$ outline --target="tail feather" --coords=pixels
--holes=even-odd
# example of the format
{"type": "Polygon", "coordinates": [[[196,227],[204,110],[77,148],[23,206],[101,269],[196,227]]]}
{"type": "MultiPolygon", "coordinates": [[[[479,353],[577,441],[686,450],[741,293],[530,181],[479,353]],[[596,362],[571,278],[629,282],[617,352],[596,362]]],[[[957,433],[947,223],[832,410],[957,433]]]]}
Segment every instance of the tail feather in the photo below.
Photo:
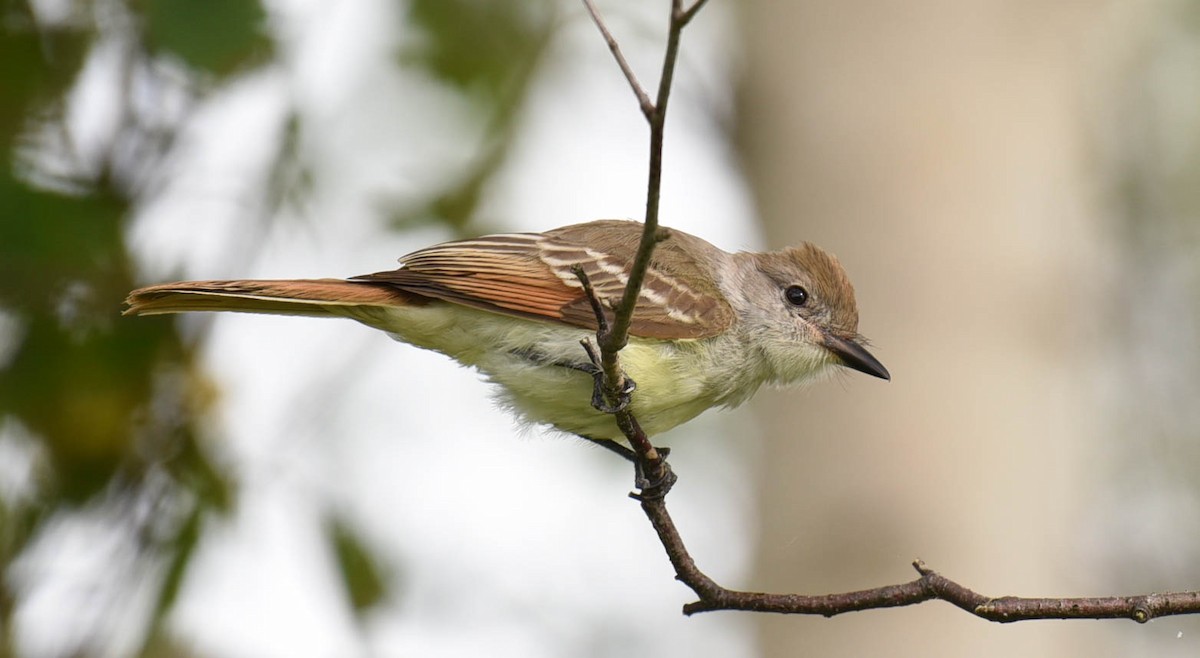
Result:
{"type": "Polygon", "coordinates": [[[131,292],[124,302],[128,305],[124,315],[149,315],[199,311],[223,311],[325,317],[356,316],[355,309],[362,307],[381,307],[409,305],[417,301],[412,295],[387,285],[336,279],[313,279],[309,280],[249,280],[176,282],[145,287],[131,292]]]}

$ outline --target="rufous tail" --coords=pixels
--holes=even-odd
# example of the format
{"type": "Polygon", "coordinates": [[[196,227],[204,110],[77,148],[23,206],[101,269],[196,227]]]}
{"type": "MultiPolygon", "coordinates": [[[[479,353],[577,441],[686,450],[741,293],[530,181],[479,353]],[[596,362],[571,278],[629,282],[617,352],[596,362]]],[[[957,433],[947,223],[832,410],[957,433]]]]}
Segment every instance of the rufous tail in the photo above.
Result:
{"type": "Polygon", "coordinates": [[[354,311],[366,307],[393,307],[419,303],[418,298],[393,287],[383,284],[332,279],[312,279],[308,280],[249,280],[176,282],[145,287],[131,292],[124,302],[128,305],[124,315],[149,315],[199,311],[221,311],[325,317],[353,317],[359,314],[354,311]]]}

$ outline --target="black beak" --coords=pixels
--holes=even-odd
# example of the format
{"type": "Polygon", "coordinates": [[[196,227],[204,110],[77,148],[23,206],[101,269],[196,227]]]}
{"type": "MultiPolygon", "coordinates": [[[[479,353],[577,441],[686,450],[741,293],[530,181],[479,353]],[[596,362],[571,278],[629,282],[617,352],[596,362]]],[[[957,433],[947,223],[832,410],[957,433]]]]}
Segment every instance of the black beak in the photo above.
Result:
{"type": "Polygon", "coordinates": [[[852,340],[844,339],[831,335],[826,335],[824,345],[828,349],[841,361],[843,366],[886,380],[890,380],[890,374],[882,364],[864,348],[852,340]]]}

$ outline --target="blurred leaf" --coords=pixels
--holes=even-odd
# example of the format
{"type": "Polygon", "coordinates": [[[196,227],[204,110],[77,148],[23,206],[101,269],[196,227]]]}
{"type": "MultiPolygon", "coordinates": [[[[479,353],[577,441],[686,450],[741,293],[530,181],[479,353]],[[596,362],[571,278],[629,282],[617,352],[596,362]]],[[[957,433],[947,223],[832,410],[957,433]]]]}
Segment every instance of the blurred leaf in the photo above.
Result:
{"type": "Polygon", "coordinates": [[[198,443],[192,421],[209,398],[206,383],[193,376],[192,355],[169,320],[121,318],[120,302],[133,284],[132,266],[122,233],[128,204],[110,189],[103,186],[90,195],[67,196],[29,188],[4,171],[0,173],[0,305],[18,324],[12,356],[0,369],[0,414],[15,417],[44,448],[50,481],[36,507],[4,511],[4,518],[3,564],[11,564],[51,510],[75,507],[115,494],[127,501],[188,500],[187,517],[164,527],[155,514],[143,521],[166,529],[149,535],[144,549],[170,564],[161,586],[154,628],[170,609],[199,540],[200,525],[206,513],[230,507],[230,485],[198,443]],[[153,472],[169,474],[151,483],[146,476],[153,472]]]}
{"type": "MultiPolygon", "coordinates": [[[[160,130],[167,145],[178,126],[139,121],[138,104],[128,95],[137,85],[114,86],[123,122],[97,160],[111,167],[71,187],[75,195],[56,194],[27,184],[33,177],[15,174],[12,163],[37,168],[39,159],[16,158],[14,147],[31,127],[62,128],[61,134],[73,137],[56,110],[64,107],[91,43],[114,38],[129,57],[124,74],[154,67],[147,53],[172,55],[200,71],[223,77],[273,56],[261,3],[238,0],[132,0],[127,5],[139,30],[103,21],[104,12],[87,3],[69,28],[35,25],[24,0],[0,0],[4,33],[0,43],[0,143],[6,158],[0,166],[0,312],[17,327],[0,369],[0,418],[13,417],[37,443],[48,479],[22,507],[0,500],[0,566],[10,566],[47,519],[101,501],[123,505],[147,559],[165,566],[144,650],[172,656],[177,652],[161,625],[177,599],[213,513],[231,508],[234,492],[230,477],[208,453],[194,421],[213,393],[195,365],[192,346],[183,340],[170,318],[121,318],[121,299],[135,283],[135,264],[126,244],[130,211],[146,188],[118,183],[129,179],[129,154],[160,130]]],[[[558,24],[550,1],[414,0],[408,17],[428,38],[400,56],[407,64],[423,67],[473,102],[485,134],[478,156],[458,180],[449,180],[428,206],[459,229],[474,217],[482,191],[506,158],[519,114],[537,67],[558,24]]],[[[395,579],[344,520],[329,520],[327,536],[352,605],[360,613],[381,603],[395,579]]],[[[302,202],[312,182],[297,145],[303,127],[296,115],[290,121],[270,182],[269,208],[302,202]]],[[[7,655],[14,592],[0,587],[0,655],[7,655]]],[[[160,161],[146,156],[138,165],[157,171],[160,161]]]]}
{"type": "MultiPolygon", "coordinates": [[[[122,285],[128,282],[124,270],[121,220],[126,208],[125,201],[103,193],[87,196],[68,196],[32,189],[5,171],[0,177],[0,303],[28,312],[46,313],[51,310],[70,283],[82,280],[95,281],[97,273],[103,273],[106,281],[120,276],[122,285]]],[[[117,294],[117,290],[110,285],[110,294],[117,294]]]]}
{"type": "Polygon", "coordinates": [[[265,60],[271,53],[270,43],[262,29],[265,18],[260,3],[250,0],[136,0],[135,7],[142,11],[148,45],[151,49],[172,52],[192,67],[221,76],[227,75],[253,62],[265,60]]]}
{"type": "Polygon", "coordinates": [[[487,137],[472,165],[456,180],[451,181],[427,203],[401,213],[394,223],[408,225],[417,221],[441,221],[461,231],[471,223],[486,185],[506,161],[520,112],[535,74],[558,24],[554,5],[543,0],[524,2],[491,2],[479,0],[415,0],[409,4],[408,20],[425,31],[426,39],[400,53],[401,65],[424,68],[468,97],[482,117],[487,137]]]}
{"type": "Polygon", "coordinates": [[[360,613],[378,604],[387,593],[386,583],[376,560],[351,528],[341,520],[334,518],[329,521],[327,533],[335,554],[344,585],[353,608],[360,613]]]}
{"type": "Polygon", "coordinates": [[[272,163],[269,180],[266,190],[266,205],[270,215],[278,214],[282,208],[296,208],[298,216],[311,214],[306,208],[310,201],[314,186],[313,171],[301,154],[302,132],[302,123],[299,115],[293,111],[287,118],[279,145],[272,163]]]}
{"type": "MultiPolygon", "coordinates": [[[[0,565],[8,565],[23,551],[27,541],[33,536],[37,528],[50,515],[50,510],[44,505],[40,505],[35,501],[14,501],[0,499],[0,565]]],[[[3,621],[10,619],[15,606],[15,594],[10,587],[0,587],[0,629],[7,627],[3,621]]],[[[11,639],[4,636],[0,630],[0,655],[6,655],[5,648],[11,639]]]]}
{"type": "Polygon", "coordinates": [[[0,175],[0,196],[5,202],[0,219],[0,305],[13,313],[23,330],[20,342],[0,381],[0,412],[13,414],[47,443],[59,482],[69,499],[79,501],[103,487],[128,449],[132,415],[149,393],[148,362],[154,357],[146,351],[155,344],[143,329],[126,332],[110,332],[119,292],[129,281],[119,227],[124,205],[114,199],[66,197],[30,189],[9,177],[0,175]]]}
{"type": "Polygon", "coordinates": [[[201,654],[197,648],[190,646],[183,641],[174,639],[164,632],[156,632],[137,654],[142,658],[205,658],[206,654],[201,654]]]}
{"type": "Polygon", "coordinates": [[[549,5],[543,1],[502,2],[479,0],[415,0],[410,3],[408,20],[424,29],[429,38],[400,54],[402,64],[425,67],[438,77],[462,89],[496,99],[512,100],[509,88],[527,73],[526,69],[537,60],[551,31],[553,14],[549,5]]]}
{"type": "MultiPolygon", "coordinates": [[[[0,567],[6,570],[26,552],[49,518],[70,520],[75,512],[101,502],[123,510],[145,559],[165,566],[147,639],[165,655],[176,655],[162,635],[162,622],[175,602],[203,533],[207,517],[231,507],[233,492],[229,477],[211,458],[199,438],[195,420],[212,396],[211,386],[195,368],[193,352],[170,320],[121,318],[121,301],[135,283],[135,266],[126,241],[130,209],[140,188],[121,184],[133,158],[112,156],[138,152],[138,165],[154,168],[163,152],[144,149],[145,143],[168,142],[178,126],[140,121],[128,87],[114,83],[123,121],[98,159],[107,165],[99,172],[72,182],[70,195],[36,187],[41,165],[59,155],[29,134],[44,129],[69,140],[76,136],[62,113],[88,53],[90,44],[102,38],[119,40],[131,59],[127,71],[147,68],[145,35],[154,40],[153,47],[173,52],[190,65],[218,74],[229,73],[271,50],[260,29],[264,19],[260,5],[234,0],[200,2],[145,0],[146,15],[134,17],[146,31],[126,30],[103,21],[103,8],[86,8],[62,24],[36,25],[27,2],[0,0],[0,148],[5,156],[0,168],[0,308],[5,358],[0,363],[0,424],[18,425],[38,451],[35,490],[0,501],[0,567]]],[[[4,586],[0,590],[0,656],[12,651],[12,615],[20,593],[4,586]]]]}
{"type": "Polygon", "coordinates": [[[158,602],[154,609],[158,622],[162,621],[167,613],[172,609],[177,598],[191,559],[200,541],[203,519],[203,508],[195,506],[174,539],[174,550],[169,563],[160,589],[158,602]]]}
{"type": "MultiPolygon", "coordinates": [[[[0,564],[6,567],[21,555],[48,517],[107,498],[119,502],[186,500],[188,516],[168,525],[152,514],[140,523],[159,526],[160,532],[147,532],[144,550],[171,565],[161,586],[156,624],[170,607],[199,538],[199,524],[208,511],[228,508],[231,494],[227,478],[213,465],[197,441],[192,419],[204,401],[203,384],[192,377],[192,354],[169,321],[120,318],[121,301],[134,282],[134,268],[124,240],[130,200],[109,178],[79,182],[76,194],[62,194],[33,187],[14,171],[14,146],[33,121],[48,123],[62,120],[43,109],[61,106],[80,67],[80,56],[95,34],[84,26],[72,32],[55,28],[19,29],[0,41],[0,70],[8,77],[0,95],[0,139],[7,157],[0,169],[0,309],[8,319],[6,360],[0,366],[0,418],[11,417],[37,442],[44,460],[45,477],[33,498],[18,501],[0,500],[0,564]],[[150,481],[148,473],[170,474],[150,481]]],[[[0,627],[7,627],[14,606],[10,592],[0,597],[0,627]]],[[[2,655],[11,638],[0,637],[2,655]]],[[[129,504],[130,515],[136,515],[137,504],[129,504]]],[[[131,124],[126,136],[137,138],[131,124]]]]}
{"type": "Polygon", "coordinates": [[[83,57],[91,40],[91,34],[85,30],[63,29],[46,29],[35,26],[26,2],[0,1],[0,15],[3,21],[0,25],[0,88],[0,149],[7,154],[34,104],[59,102],[68,86],[73,80],[83,61],[83,57]]]}

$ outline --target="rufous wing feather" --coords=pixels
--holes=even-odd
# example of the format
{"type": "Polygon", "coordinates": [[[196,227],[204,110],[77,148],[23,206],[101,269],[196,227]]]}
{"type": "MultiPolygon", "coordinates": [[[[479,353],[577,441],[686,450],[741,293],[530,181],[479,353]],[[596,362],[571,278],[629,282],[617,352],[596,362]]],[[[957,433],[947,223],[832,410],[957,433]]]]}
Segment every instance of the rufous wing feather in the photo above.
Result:
{"type": "MultiPolygon", "coordinates": [[[[396,270],[361,276],[353,280],[388,284],[419,295],[500,313],[553,321],[595,330],[595,316],[575,270],[582,269],[603,304],[612,309],[622,296],[640,236],[641,224],[627,221],[603,220],[560,228],[543,234],[500,234],[432,246],[401,258],[402,266],[396,270]]],[[[665,266],[662,259],[654,259],[646,276],[629,331],[636,336],[670,339],[707,337],[721,333],[733,322],[733,311],[711,282],[712,276],[693,265],[675,269],[665,266]]],[[[716,250],[701,239],[674,231],[669,238],[658,245],[660,251],[716,250]]],[[[684,253],[682,258],[671,259],[685,263],[703,262],[704,253],[684,253]]]]}
{"type": "MultiPolygon", "coordinates": [[[[593,330],[598,324],[577,272],[583,271],[604,306],[614,308],[623,295],[642,229],[638,222],[603,220],[559,228],[542,234],[526,233],[493,235],[436,245],[402,257],[399,269],[349,279],[206,281],[170,283],[139,289],[130,294],[126,314],[144,315],[193,311],[232,311],[295,315],[352,317],[370,323],[379,307],[421,304],[437,300],[498,313],[556,322],[593,330]]],[[[647,272],[629,329],[634,336],[668,339],[701,338],[718,335],[732,325],[734,313],[716,285],[708,264],[719,250],[700,239],[680,232],[667,230],[667,239],[660,242],[647,272]]]]}

